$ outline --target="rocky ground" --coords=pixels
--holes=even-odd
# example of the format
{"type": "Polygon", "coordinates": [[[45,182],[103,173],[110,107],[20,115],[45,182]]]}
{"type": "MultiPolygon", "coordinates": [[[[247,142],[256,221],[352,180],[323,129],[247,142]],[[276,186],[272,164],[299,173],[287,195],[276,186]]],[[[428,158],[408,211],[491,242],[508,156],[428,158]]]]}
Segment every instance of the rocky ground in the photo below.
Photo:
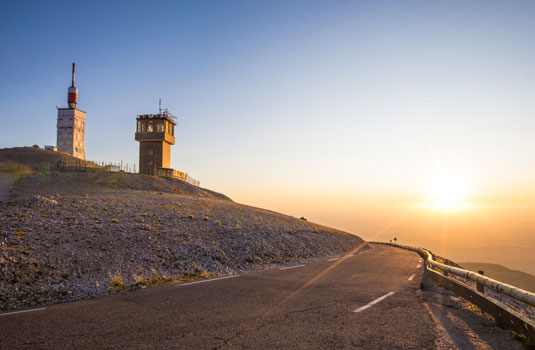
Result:
{"type": "Polygon", "coordinates": [[[8,199],[0,204],[0,310],[4,311],[104,295],[117,290],[146,287],[152,285],[208,276],[232,274],[342,254],[363,243],[359,237],[281,214],[234,203],[226,196],[179,181],[135,174],[97,172],[91,173],[64,172],[33,169],[14,184],[8,194],[8,199]]]}

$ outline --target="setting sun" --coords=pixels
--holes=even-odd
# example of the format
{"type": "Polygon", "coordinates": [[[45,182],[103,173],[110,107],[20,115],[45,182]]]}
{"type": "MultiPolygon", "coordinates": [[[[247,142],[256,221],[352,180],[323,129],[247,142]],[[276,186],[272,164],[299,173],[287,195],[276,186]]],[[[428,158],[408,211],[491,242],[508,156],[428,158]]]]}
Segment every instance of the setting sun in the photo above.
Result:
{"type": "Polygon", "coordinates": [[[429,184],[429,193],[431,202],[430,207],[435,210],[448,211],[457,211],[467,209],[470,205],[466,198],[467,192],[467,185],[463,178],[456,174],[452,173],[442,173],[435,176],[429,184]]]}

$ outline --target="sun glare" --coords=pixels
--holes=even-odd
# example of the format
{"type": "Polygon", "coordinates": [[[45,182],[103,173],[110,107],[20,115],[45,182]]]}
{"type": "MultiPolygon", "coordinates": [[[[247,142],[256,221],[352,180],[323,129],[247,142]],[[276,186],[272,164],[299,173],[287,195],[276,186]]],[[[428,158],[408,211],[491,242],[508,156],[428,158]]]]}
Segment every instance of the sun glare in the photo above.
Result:
{"type": "Polygon", "coordinates": [[[429,185],[429,193],[431,200],[430,207],[435,210],[445,211],[446,212],[463,210],[469,208],[469,203],[466,198],[467,190],[466,182],[456,174],[448,173],[442,173],[433,178],[429,185]]]}

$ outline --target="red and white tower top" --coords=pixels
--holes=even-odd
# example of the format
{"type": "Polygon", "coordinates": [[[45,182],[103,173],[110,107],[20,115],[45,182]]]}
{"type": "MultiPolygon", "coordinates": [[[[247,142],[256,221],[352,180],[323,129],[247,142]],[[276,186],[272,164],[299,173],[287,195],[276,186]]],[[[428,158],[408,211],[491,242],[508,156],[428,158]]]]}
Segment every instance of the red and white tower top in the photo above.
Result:
{"type": "Polygon", "coordinates": [[[72,84],[68,89],[68,102],[69,108],[76,108],[77,101],[78,99],[78,90],[75,86],[75,63],[73,63],[72,68],[72,84]]]}

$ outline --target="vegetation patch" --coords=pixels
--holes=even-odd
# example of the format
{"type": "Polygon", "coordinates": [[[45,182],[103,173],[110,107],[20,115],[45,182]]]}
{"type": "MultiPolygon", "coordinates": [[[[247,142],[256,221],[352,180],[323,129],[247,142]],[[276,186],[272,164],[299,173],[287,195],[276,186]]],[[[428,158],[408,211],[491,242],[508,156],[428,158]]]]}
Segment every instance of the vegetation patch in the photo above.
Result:
{"type": "Polygon", "coordinates": [[[116,274],[113,276],[108,289],[111,291],[119,291],[124,289],[125,287],[122,276],[120,274],[116,274]]]}

